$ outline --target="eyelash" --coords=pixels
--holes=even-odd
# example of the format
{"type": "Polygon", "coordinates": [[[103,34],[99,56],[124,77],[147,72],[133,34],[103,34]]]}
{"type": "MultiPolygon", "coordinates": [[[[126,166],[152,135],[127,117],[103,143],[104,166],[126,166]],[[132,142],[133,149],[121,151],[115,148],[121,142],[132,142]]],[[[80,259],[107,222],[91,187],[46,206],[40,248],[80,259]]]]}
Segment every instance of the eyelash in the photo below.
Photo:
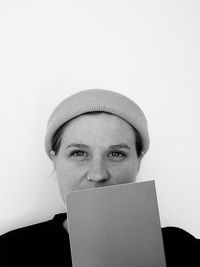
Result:
{"type": "Polygon", "coordinates": [[[72,157],[82,157],[83,156],[83,152],[84,154],[87,154],[88,157],[88,153],[86,151],[83,151],[83,150],[75,150],[75,151],[73,151],[70,153],[70,156],[72,156],[72,157]],[[82,153],[82,156],[80,155],[80,153],[82,153]],[[79,155],[78,154],[79,154],[79,155]]]}
{"type": "Polygon", "coordinates": [[[125,152],[121,151],[112,151],[108,153],[108,155],[106,155],[106,157],[109,157],[109,154],[111,154],[111,153],[116,155],[113,157],[121,157],[119,158],[124,157],[128,156],[127,155],[125,152]],[[116,156],[117,153],[118,156],[116,156]],[[120,155],[121,156],[119,156],[119,155],[120,155]]]}
{"type": "MultiPolygon", "coordinates": [[[[106,154],[106,158],[111,158],[109,159],[116,158],[120,159],[125,158],[127,157],[127,153],[123,151],[111,151],[106,154]],[[115,156],[112,156],[113,155],[115,156]]],[[[89,155],[90,154],[86,151],[82,150],[74,150],[76,151],[72,151],[70,154],[70,157],[74,157],[79,158],[88,157],[89,155]]]]}

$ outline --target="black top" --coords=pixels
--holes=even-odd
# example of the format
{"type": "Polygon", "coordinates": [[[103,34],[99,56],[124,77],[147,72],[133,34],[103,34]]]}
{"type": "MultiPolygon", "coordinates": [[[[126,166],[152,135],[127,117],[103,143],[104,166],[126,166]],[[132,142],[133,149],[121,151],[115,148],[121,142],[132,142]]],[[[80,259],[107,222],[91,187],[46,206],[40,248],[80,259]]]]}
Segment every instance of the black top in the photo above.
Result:
{"type": "MultiPolygon", "coordinates": [[[[52,220],[12,231],[5,234],[0,237],[0,267],[9,267],[13,266],[28,267],[35,267],[46,266],[51,267],[55,266],[62,267],[72,267],[69,238],[68,232],[64,230],[62,224],[66,218],[66,214],[62,214],[57,214],[52,220]]],[[[195,266],[200,266],[200,241],[182,229],[174,227],[164,227],[162,230],[167,266],[182,266],[180,267],[186,266],[190,267],[195,266]]]]}

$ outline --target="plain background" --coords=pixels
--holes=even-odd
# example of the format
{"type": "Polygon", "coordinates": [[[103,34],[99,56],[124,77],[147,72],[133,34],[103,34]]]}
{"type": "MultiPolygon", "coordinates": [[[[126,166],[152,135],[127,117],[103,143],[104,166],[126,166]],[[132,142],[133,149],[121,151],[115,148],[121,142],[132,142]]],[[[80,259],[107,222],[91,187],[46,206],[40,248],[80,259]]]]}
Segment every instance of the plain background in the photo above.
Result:
{"type": "Polygon", "coordinates": [[[200,238],[200,132],[200,100],[200,2],[196,0],[141,1],[125,0],[92,0],[54,1],[50,0],[18,1],[0,1],[0,121],[1,125],[0,138],[1,149],[0,158],[1,167],[0,184],[0,233],[22,226],[50,219],[56,213],[65,211],[65,207],[61,200],[51,162],[46,155],[44,149],[44,139],[47,121],[51,112],[58,103],[70,94],[84,89],[95,88],[111,89],[127,95],[140,105],[148,118],[151,143],[149,151],[143,160],[138,178],[139,181],[155,179],[162,226],[172,225],[181,227],[200,238]]]}

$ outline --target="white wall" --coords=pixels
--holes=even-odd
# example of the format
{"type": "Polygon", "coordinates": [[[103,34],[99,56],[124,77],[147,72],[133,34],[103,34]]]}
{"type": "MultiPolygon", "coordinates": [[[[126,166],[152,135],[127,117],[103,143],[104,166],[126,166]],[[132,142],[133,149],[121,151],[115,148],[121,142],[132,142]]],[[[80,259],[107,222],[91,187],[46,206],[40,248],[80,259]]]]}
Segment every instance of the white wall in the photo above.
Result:
{"type": "Polygon", "coordinates": [[[200,238],[200,162],[200,124],[199,120],[200,110],[199,100],[200,72],[200,2],[194,0],[144,1],[122,0],[81,1],[57,0],[11,1],[1,1],[0,8],[0,114],[1,127],[0,138],[1,147],[0,160],[1,164],[0,187],[0,234],[11,229],[51,218],[54,214],[64,210],[58,191],[55,177],[51,175],[53,168],[45,153],[43,143],[47,119],[54,107],[69,94],[88,88],[106,88],[115,90],[125,94],[137,102],[144,111],[148,119],[151,139],[151,147],[142,164],[138,182],[155,178],[162,226],[175,225],[183,228],[200,238]]]}

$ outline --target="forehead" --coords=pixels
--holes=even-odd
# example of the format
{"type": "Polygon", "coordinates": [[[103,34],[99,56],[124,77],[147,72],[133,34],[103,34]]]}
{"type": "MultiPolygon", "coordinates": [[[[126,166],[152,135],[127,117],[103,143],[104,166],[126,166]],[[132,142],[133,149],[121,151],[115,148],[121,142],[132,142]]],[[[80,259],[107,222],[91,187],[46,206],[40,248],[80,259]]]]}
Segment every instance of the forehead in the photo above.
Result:
{"type": "Polygon", "coordinates": [[[62,141],[65,143],[74,142],[85,142],[93,144],[95,143],[102,142],[109,145],[112,143],[121,142],[131,142],[135,143],[135,136],[133,127],[127,122],[123,119],[115,115],[110,114],[106,113],[91,113],[89,114],[85,114],[73,119],[69,122],[64,130],[62,137],[62,141]]]}

